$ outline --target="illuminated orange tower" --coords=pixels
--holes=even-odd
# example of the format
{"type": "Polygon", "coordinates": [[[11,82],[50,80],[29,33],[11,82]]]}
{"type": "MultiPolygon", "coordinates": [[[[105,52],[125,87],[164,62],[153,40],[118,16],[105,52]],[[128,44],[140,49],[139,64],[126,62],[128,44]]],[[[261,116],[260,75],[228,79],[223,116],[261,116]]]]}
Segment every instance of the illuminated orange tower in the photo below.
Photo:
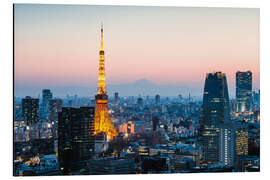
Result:
{"type": "Polygon", "coordinates": [[[99,66],[98,83],[97,94],[95,97],[96,101],[96,105],[94,121],[94,135],[101,133],[103,133],[107,135],[108,139],[112,139],[113,137],[118,135],[118,133],[115,128],[110,119],[108,108],[107,99],[108,101],[108,96],[106,93],[106,88],[105,67],[104,59],[103,40],[103,27],[101,24],[101,45],[99,53],[99,66]]]}

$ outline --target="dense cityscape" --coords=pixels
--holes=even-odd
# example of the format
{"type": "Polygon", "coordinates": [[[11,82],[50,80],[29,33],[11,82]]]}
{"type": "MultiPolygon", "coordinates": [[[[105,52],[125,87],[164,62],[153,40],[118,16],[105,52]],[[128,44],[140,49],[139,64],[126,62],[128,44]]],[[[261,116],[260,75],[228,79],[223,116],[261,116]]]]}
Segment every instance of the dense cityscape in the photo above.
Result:
{"type": "Polygon", "coordinates": [[[89,95],[89,97],[81,97],[77,95],[60,98],[54,97],[51,89],[42,89],[42,98],[35,98],[31,95],[24,97],[14,97],[14,176],[70,175],[121,174],[181,173],[218,172],[260,172],[260,91],[252,88],[252,71],[242,72],[238,71],[235,75],[236,87],[236,98],[229,97],[226,73],[220,72],[206,73],[202,100],[196,100],[192,96],[192,92],[187,96],[173,94],[169,97],[162,97],[158,94],[146,96],[137,95],[125,97],[115,91],[113,98],[108,96],[106,90],[103,43],[103,28],[101,28],[101,45],[99,53],[99,70],[97,95],[89,95]]]}
{"type": "MultiPolygon", "coordinates": [[[[260,95],[258,91],[253,91],[246,102],[241,99],[247,98],[242,94],[251,91],[244,91],[240,93],[237,99],[233,99],[226,102],[226,98],[209,94],[210,98],[206,100],[206,94],[212,92],[205,89],[203,101],[195,101],[191,98],[179,96],[173,97],[148,96],[144,97],[122,97],[116,92],[114,97],[109,99],[109,110],[112,122],[119,131],[118,136],[106,145],[102,146],[89,136],[94,118],[95,100],[88,97],[71,96],[61,99],[54,98],[50,90],[44,89],[41,103],[37,98],[26,97],[22,98],[15,98],[14,111],[14,175],[62,175],[61,167],[69,167],[71,174],[105,174],[138,173],[168,173],[191,172],[228,172],[259,171],[260,133],[260,111],[259,107],[260,95]],[[78,115],[86,111],[86,121],[81,121],[76,124],[69,125],[69,129],[61,129],[58,125],[62,119],[57,119],[65,112],[73,112],[78,115]],[[207,121],[210,112],[214,116],[226,109],[224,103],[228,109],[228,119],[223,119],[229,123],[220,124],[215,120],[207,121]],[[75,148],[69,156],[75,159],[65,161],[59,157],[59,149],[69,142],[68,146],[75,148]],[[71,133],[65,143],[59,144],[60,136],[66,131],[71,133]],[[220,137],[229,137],[228,145],[222,144],[226,140],[220,141],[220,137]],[[208,102],[215,100],[219,100],[218,107],[208,102]],[[203,129],[204,124],[211,128],[203,129]],[[203,109],[207,105],[210,109],[203,109]]],[[[214,82],[218,83],[218,73],[210,75],[214,82]]],[[[245,79],[239,79],[241,86],[245,85],[245,79]]],[[[213,91],[221,91],[213,87],[213,91]]]]}

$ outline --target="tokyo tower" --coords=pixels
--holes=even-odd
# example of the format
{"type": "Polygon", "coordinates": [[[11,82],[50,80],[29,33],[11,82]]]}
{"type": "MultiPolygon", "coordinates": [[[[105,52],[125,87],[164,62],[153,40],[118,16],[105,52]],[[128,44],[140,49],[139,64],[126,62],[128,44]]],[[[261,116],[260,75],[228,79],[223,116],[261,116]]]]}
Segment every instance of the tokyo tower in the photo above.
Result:
{"type": "Polygon", "coordinates": [[[101,44],[99,54],[99,65],[98,82],[97,95],[95,96],[96,104],[95,114],[94,121],[94,135],[96,135],[100,133],[105,133],[108,139],[112,139],[113,137],[118,135],[118,133],[115,128],[110,119],[110,115],[109,114],[107,100],[108,102],[108,96],[106,93],[106,87],[105,66],[104,60],[103,39],[103,27],[101,24],[101,44]]]}

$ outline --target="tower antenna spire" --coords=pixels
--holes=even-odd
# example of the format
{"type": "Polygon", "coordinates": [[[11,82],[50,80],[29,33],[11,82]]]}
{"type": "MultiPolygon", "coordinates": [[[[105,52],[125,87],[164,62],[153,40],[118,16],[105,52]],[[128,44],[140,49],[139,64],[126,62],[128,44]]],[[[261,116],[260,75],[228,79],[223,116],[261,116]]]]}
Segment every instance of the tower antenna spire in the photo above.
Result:
{"type": "Polygon", "coordinates": [[[101,45],[100,50],[103,50],[103,22],[101,22],[101,45]]]}

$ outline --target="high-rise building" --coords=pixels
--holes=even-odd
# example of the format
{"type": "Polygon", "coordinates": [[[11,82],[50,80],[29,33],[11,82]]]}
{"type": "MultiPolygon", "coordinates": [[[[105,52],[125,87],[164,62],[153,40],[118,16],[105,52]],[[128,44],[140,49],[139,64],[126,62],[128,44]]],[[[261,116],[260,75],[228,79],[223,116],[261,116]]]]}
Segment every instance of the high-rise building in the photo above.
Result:
{"type": "Polygon", "coordinates": [[[248,155],[248,123],[247,123],[244,121],[236,121],[235,124],[235,167],[237,171],[243,171],[243,159],[245,159],[248,155]]]}
{"type": "Polygon", "coordinates": [[[99,58],[100,56],[99,63],[98,86],[97,91],[97,95],[95,96],[96,102],[95,116],[94,127],[94,135],[98,135],[98,134],[102,133],[106,134],[106,138],[111,139],[116,136],[118,135],[118,133],[115,128],[112,122],[111,123],[108,107],[108,96],[106,92],[106,86],[105,65],[104,59],[103,40],[103,27],[101,27],[101,45],[99,53],[99,58]]]}
{"type": "Polygon", "coordinates": [[[117,92],[115,92],[114,96],[114,100],[115,104],[118,104],[119,102],[119,93],[117,92]]]}
{"type": "Polygon", "coordinates": [[[39,121],[39,99],[32,98],[28,96],[26,96],[26,97],[22,99],[22,116],[28,125],[34,124],[35,123],[39,121]]]}
{"type": "Polygon", "coordinates": [[[233,136],[234,136],[233,126],[230,118],[229,99],[226,75],[220,71],[215,73],[208,73],[206,76],[204,89],[203,100],[203,104],[202,106],[203,110],[203,114],[202,118],[203,126],[202,140],[203,148],[203,153],[205,163],[210,164],[221,162],[228,166],[233,166],[234,150],[234,140],[233,136]]]}
{"type": "Polygon", "coordinates": [[[202,137],[200,141],[201,141],[202,145],[203,153],[203,161],[208,164],[213,164],[219,162],[219,128],[213,127],[209,127],[205,126],[203,129],[202,137]]]}
{"type": "Polygon", "coordinates": [[[158,117],[154,115],[152,118],[153,131],[156,131],[158,129],[159,125],[159,118],[158,117]]]}
{"type": "Polygon", "coordinates": [[[253,104],[256,106],[260,106],[260,90],[256,91],[253,91],[252,98],[253,104]]]}
{"type": "Polygon", "coordinates": [[[52,92],[48,89],[43,89],[42,92],[42,101],[41,114],[43,118],[47,118],[48,117],[49,109],[49,101],[51,100],[53,95],[52,96],[52,92]]]}
{"type": "Polygon", "coordinates": [[[51,99],[49,102],[49,120],[52,122],[57,122],[58,120],[58,113],[62,111],[63,103],[62,99],[51,99]]]}
{"type": "Polygon", "coordinates": [[[248,154],[248,126],[246,122],[238,121],[235,124],[235,132],[236,130],[235,136],[235,140],[236,148],[235,146],[236,154],[236,155],[241,156],[245,155],[246,157],[248,154]]]}
{"type": "Polygon", "coordinates": [[[94,111],[95,111],[94,107],[82,107],[78,108],[64,107],[60,113],[59,111],[58,134],[58,152],[60,168],[64,174],[69,173],[69,172],[85,166],[86,161],[91,158],[91,155],[94,151],[94,135],[93,137],[94,129],[94,111]]]}
{"type": "Polygon", "coordinates": [[[252,73],[251,71],[243,72],[238,71],[236,74],[236,92],[237,108],[237,112],[243,112],[250,111],[251,107],[252,99],[252,73]]]}
{"type": "Polygon", "coordinates": [[[157,94],[155,97],[155,103],[156,105],[160,105],[160,95],[157,94]]]}
{"type": "Polygon", "coordinates": [[[232,167],[234,166],[235,148],[235,143],[234,145],[235,139],[235,130],[232,125],[233,124],[226,124],[228,125],[224,125],[220,126],[219,131],[219,161],[225,164],[223,165],[226,166],[232,167]]]}
{"type": "Polygon", "coordinates": [[[220,72],[215,72],[217,73],[208,73],[206,76],[203,98],[203,122],[205,126],[213,126],[217,127],[220,124],[231,122],[230,120],[229,99],[227,83],[226,76],[224,73],[220,72]]]}

